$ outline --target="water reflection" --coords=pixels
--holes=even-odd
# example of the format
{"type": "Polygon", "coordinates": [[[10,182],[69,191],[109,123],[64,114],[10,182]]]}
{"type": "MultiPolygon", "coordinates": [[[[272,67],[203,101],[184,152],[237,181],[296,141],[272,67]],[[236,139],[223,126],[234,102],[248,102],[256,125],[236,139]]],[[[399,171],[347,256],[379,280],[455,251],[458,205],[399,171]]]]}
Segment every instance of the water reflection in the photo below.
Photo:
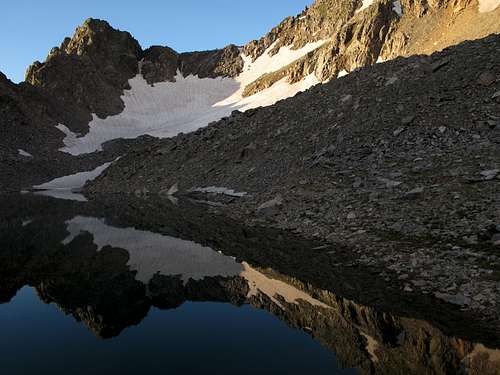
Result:
{"type": "MultiPolygon", "coordinates": [[[[45,197],[22,196],[2,201],[3,216],[0,228],[0,302],[7,303],[26,285],[34,286],[41,301],[57,305],[61,310],[83,324],[98,337],[119,339],[133,326],[142,326],[157,309],[178,311],[188,304],[204,302],[222,303],[226,306],[250,306],[273,315],[293,329],[307,333],[325,348],[336,354],[336,364],[319,355],[316,363],[336,371],[340,368],[355,368],[361,374],[456,374],[460,372],[475,374],[498,374],[500,370],[500,352],[493,349],[496,335],[485,336],[481,344],[471,335],[453,336],[436,327],[440,317],[436,315],[432,322],[407,315],[397,315],[339,296],[323,286],[324,280],[333,280],[336,287],[347,291],[358,290],[355,283],[377,285],[377,279],[369,274],[369,281],[364,281],[355,271],[333,266],[339,260],[327,258],[317,245],[286,236],[282,233],[259,231],[221,224],[221,219],[209,212],[208,219],[194,207],[179,205],[169,211],[159,202],[128,201],[122,206],[123,199],[108,197],[102,201],[85,203],[56,201],[45,197]]],[[[455,315],[451,312],[445,316],[453,321],[445,329],[465,332],[459,311],[455,315]]],[[[248,337],[232,338],[244,346],[248,337]]],[[[358,294],[362,300],[371,289],[366,288],[365,293],[358,294]]],[[[197,312],[203,318],[206,311],[199,308],[197,312]]],[[[269,350],[262,343],[261,351],[269,350]]]]}
{"type": "Polygon", "coordinates": [[[232,258],[224,256],[209,248],[190,241],[131,228],[118,228],[107,225],[103,219],[78,216],[66,222],[70,235],[61,242],[65,245],[69,244],[82,233],[91,233],[98,252],[107,247],[124,249],[128,252],[129,260],[127,264],[132,271],[136,271],[136,279],[147,285],[154,275],[179,276],[184,283],[190,280],[201,280],[207,277],[219,276],[224,277],[235,276],[241,273],[243,267],[232,258]]]}

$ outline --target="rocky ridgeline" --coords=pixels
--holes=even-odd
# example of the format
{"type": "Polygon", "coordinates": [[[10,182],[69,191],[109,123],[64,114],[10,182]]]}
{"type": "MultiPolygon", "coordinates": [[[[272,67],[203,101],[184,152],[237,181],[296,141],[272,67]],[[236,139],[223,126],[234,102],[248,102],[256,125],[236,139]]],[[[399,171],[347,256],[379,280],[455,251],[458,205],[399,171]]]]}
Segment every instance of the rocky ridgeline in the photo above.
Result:
{"type": "Polygon", "coordinates": [[[26,81],[41,91],[41,93],[51,98],[63,111],[59,122],[64,124],[76,132],[85,132],[94,112],[101,118],[113,114],[119,114],[123,109],[123,103],[120,98],[128,84],[128,80],[138,73],[138,60],[142,51],[140,45],[129,33],[116,30],[110,27],[108,23],[103,21],[90,19],[77,29],[73,37],[65,39],[59,48],[53,48],[44,63],[36,62],[28,68],[26,75],[26,81]]]}
{"type": "Polygon", "coordinates": [[[139,65],[147,81],[151,84],[161,81],[173,81],[178,69],[186,76],[190,74],[197,75],[201,78],[223,76],[235,76],[241,71],[243,64],[238,48],[232,45],[220,50],[179,54],[168,47],[155,46],[143,51],[140,45],[129,33],[114,29],[104,20],[88,19],[75,31],[73,38],[66,38],[60,46],[53,48],[44,63],[36,62],[27,69],[26,81],[56,102],[57,106],[64,109],[59,121],[75,132],[86,133],[93,113],[102,118],[120,113],[123,109],[122,97],[124,89],[128,88],[128,81],[140,72],[139,65]]]}
{"type": "Polygon", "coordinates": [[[184,76],[194,75],[200,78],[235,77],[240,74],[243,68],[243,61],[238,47],[234,45],[230,45],[220,50],[206,51],[196,52],[178,53],[168,47],[156,46],[151,47],[143,52],[143,59],[140,63],[141,67],[140,71],[149,84],[167,81],[175,82],[175,77],[178,71],[184,76]]]}
{"type": "Polygon", "coordinates": [[[233,115],[196,132],[157,142],[155,146],[135,151],[122,159],[88,187],[89,193],[126,192],[144,196],[157,193],[167,196],[176,191],[210,201],[226,214],[252,225],[275,226],[348,247],[358,256],[353,265],[383,265],[386,277],[399,279],[407,293],[419,292],[434,294],[444,300],[498,319],[496,307],[500,297],[500,184],[500,36],[492,36],[483,40],[465,43],[428,57],[418,56],[375,65],[318,87],[272,106],[233,115]],[[241,198],[211,194],[207,196],[193,191],[212,186],[235,190],[241,198]]]}
{"type": "Polygon", "coordinates": [[[244,47],[244,52],[255,60],[271,47],[269,54],[274,56],[282,46],[291,46],[293,50],[303,47],[308,43],[325,40],[324,44],[300,59],[277,71],[264,75],[246,87],[244,95],[250,96],[271,86],[280,80],[285,78],[291,83],[299,82],[312,73],[322,82],[333,79],[343,72],[351,72],[359,68],[400,56],[407,56],[424,53],[428,54],[467,40],[481,38],[495,32],[500,32],[500,8],[493,12],[485,13],[478,13],[478,2],[473,0],[425,0],[413,1],[375,0],[370,6],[363,8],[363,1],[337,0],[319,0],[297,17],[289,17],[260,40],[251,42],[244,47]]]}

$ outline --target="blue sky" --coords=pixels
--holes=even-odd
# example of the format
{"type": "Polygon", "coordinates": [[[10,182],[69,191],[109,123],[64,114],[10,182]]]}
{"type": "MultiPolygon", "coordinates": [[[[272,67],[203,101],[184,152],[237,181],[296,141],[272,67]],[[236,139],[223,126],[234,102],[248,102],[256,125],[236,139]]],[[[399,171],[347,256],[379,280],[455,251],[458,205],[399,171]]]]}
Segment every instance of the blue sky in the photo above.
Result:
{"type": "Polygon", "coordinates": [[[106,19],[116,28],[128,31],[139,41],[144,48],[156,44],[169,46],[180,52],[218,48],[230,43],[243,44],[264,34],[288,15],[296,15],[314,0],[144,0],[140,1],[120,0],[91,0],[81,1],[59,0],[42,1],[36,0],[13,0],[2,3],[2,21],[0,25],[0,70],[12,80],[18,82],[23,80],[26,68],[35,60],[43,61],[52,47],[60,45],[64,37],[72,35],[76,27],[89,17],[106,19]]]}

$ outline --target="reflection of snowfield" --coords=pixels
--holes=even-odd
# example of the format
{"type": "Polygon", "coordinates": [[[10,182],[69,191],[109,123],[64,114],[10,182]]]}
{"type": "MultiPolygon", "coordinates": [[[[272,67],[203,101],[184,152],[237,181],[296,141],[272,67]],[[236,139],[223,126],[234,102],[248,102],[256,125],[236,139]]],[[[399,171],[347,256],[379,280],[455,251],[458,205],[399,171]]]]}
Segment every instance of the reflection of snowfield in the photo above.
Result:
{"type": "Polygon", "coordinates": [[[289,303],[296,303],[300,300],[315,306],[329,308],[329,306],[315,299],[297,288],[282,281],[270,278],[256,270],[246,263],[239,263],[232,257],[226,256],[212,249],[190,241],[132,228],[118,228],[107,225],[103,219],[78,216],[66,222],[69,235],[62,243],[67,245],[83,232],[87,232],[93,235],[93,240],[99,252],[107,246],[126,250],[129,254],[128,264],[130,269],[137,272],[136,279],[147,285],[155,274],[170,276],[180,276],[185,283],[191,279],[200,281],[206,277],[233,277],[240,276],[248,282],[249,288],[248,298],[256,296],[260,293],[267,295],[278,306],[283,307],[277,297],[279,296],[289,303]]]}
{"type": "Polygon", "coordinates": [[[142,135],[149,135],[162,138],[174,136],[181,132],[190,132],[228,115],[234,110],[241,110],[270,105],[281,99],[292,96],[319,82],[313,75],[300,82],[292,85],[284,79],[265,90],[247,98],[241,97],[245,86],[259,78],[262,74],[278,70],[320,46],[324,41],[309,44],[300,50],[294,51],[287,47],[282,47],[277,55],[271,57],[267,53],[273,46],[254,62],[247,57],[243,56],[245,63],[244,70],[236,79],[228,78],[202,79],[192,76],[184,77],[178,73],[175,82],[160,82],[150,87],[140,74],[129,81],[131,89],[125,91],[122,97],[125,107],[122,113],[102,120],[95,115],[89,125],[89,132],[81,138],[62,124],[57,126],[66,136],[64,140],[65,147],[60,150],[74,155],[78,155],[102,150],[102,144],[110,140],[120,138],[136,138],[142,135]]]}
{"type": "Polygon", "coordinates": [[[137,271],[136,279],[147,284],[155,274],[170,275],[179,275],[185,283],[190,279],[200,280],[206,277],[225,276],[237,276],[242,270],[242,266],[235,262],[233,258],[224,256],[213,250],[193,242],[132,228],[118,228],[107,225],[102,219],[78,216],[67,222],[67,227],[70,235],[63,241],[64,245],[69,243],[82,232],[88,232],[92,234],[99,251],[108,246],[127,250],[130,256],[128,263],[131,270],[137,271]]]}

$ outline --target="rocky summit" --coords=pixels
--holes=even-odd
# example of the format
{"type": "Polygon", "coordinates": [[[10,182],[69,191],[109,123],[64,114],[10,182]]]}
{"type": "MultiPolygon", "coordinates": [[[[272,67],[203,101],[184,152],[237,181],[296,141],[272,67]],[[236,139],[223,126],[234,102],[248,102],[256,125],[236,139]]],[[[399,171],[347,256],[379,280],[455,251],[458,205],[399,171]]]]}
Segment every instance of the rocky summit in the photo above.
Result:
{"type": "Polygon", "coordinates": [[[182,52],[160,45],[143,47],[130,33],[115,29],[107,21],[89,18],[42,61],[28,67],[24,83],[15,84],[0,72],[0,213],[0,233],[2,277],[0,300],[9,302],[24,285],[36,285],[41,300],[57,303],[101,338],[111,338],[143,320],[151,307],[174,309],[189,301],[213,301],[257,307],[304,331],[338,354],[340,362],[367,374],[500,374],[500,355],[490,347],[500,347],[500,85],[500,0],[317,0],[297,15],[288,17],[262,37],[241,46],[231,44],[214,50],[182,52]]]}

